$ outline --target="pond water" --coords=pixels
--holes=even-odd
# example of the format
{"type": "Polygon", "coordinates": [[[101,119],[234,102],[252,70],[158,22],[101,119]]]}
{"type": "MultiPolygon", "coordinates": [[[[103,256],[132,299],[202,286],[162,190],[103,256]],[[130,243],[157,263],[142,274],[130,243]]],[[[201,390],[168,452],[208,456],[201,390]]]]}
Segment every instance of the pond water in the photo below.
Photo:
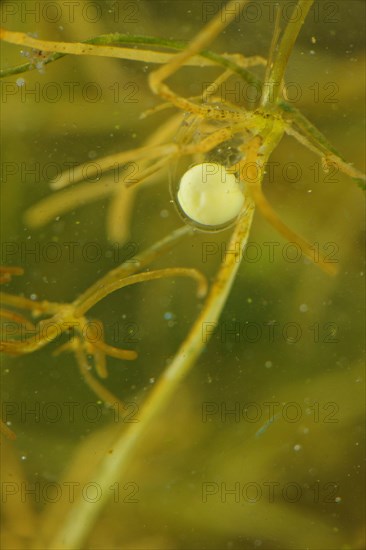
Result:
{"type": "MultiPolygon", "coordinates": [[[[324,174],[319,157],[287,135],[270,158],[263,190],[281,217],[313,245],[314,262],[304,259],[295,243],[288,243],[257,212],[235,282],[218,323],[202,325],[202,341],[208,343],[195,365],[138,444],[125,470],[107,487],[108,499],[92,522],[81,548],[212,549],[363,549],[364,353],[364,197],[356,182],[333,167],[324,174]],[[319,269],[319,253],[340,269],[334,278],[319,269]]],[[[148,75],[157,64],[102,57],[69,56],[44,66],[34,53],[20,55],[20,46],[2,45],[2,68],[17,65],[32,57],[39,70],[9,76],[2,81],[2,265],[23,267],[24,273],[3,287],[5,292],[39,301],[70,303],[99,278],[184,224],[173,204],[169,182],[178,167],[168,163],[152,179],[118,201],[114,190],[125,176],[138,177],[139,161],[129,160],[127,166],[101,174],[100,158],[142,146],[178,110],[167,108],[141,119],[140,114],[161,103],[149,90],[148,75]],[[76,196],[50,190],[50,180],[59,181],[66,169],[73,178],[77,164],[88,162],[76,196]],[[53,194],[55,202],[35,211],[30,208],[53,194]]],[[[125,404],[123,411],[107,408],[86,383],[71,349],[58,353],[59,347],[72,341],[68,332],[31,354],[2,357],[2,417],[16,434],[16,441],[3,440],[3,548],[52,547],[51,539],[72,511],[77,496],[93,505],[106,496],[93,476],[117,433],[140,421],[145,402],[203,307],[192,281],[180,276],[125,287],[106,297],[88,313],[88,321],[101,320],[107,344],[139,353],[135,361],[107,357],[108,377],[100,382],[125,404]]],[[[321,1],[313,5],[293,51],[286,76],[288,102],[302,111],[349,163],[364,170],[364,2],[351,0],[321,1]]],[[[47,40],[74,42],[114,32],[189,41],[216,12],[223,2],[143,0],[70,3],[60,2],[5,2],[2,6],[2,26],[47,40]]],[[[274,26],[272,2],[249,2],[209,50],[267,57],[274,26]]],[[[188,267],[200,270],[211,283],[227,250],[231,228],[220,232],[197,232],[182,239],[148,268],[188,267]]],[[[195,97],[223,71],[219,67],[183,67],[168,83],[184,97],[195,97]]],[[[253,89],[234,75],[220,89],[221,98],[241,109],[253,105],[253,89]]],[[[177,143],[184,120],[184,112],[162,143],[177,143]]],[[[4,341],[12,340],[17,322],[3,318],[4,341]]],[[[294,2],[282,2],[284,24],[294,2]]],[[[20,338],[29,338],[33,329],[23,326],[20,338]]],[[[263,79],[263,65],[250,70],[263,79]]]]}

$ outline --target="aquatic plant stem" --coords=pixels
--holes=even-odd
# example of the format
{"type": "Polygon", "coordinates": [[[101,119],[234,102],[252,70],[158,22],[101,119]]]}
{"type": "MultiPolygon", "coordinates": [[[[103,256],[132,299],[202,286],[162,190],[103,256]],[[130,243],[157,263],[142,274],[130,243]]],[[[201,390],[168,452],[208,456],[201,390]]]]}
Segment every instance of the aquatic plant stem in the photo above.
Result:
{"type": "MultiPolygon", "coordinates": [[[[35,301],[19,296],[15,296],[0,291],[0,297],[2,304],[11,305],[23,309],[31,310],[35,314],[54,314],[51,318],[45,319],[39,322],[31,337],[20,339],[9,339],[0,341],[0,351],[16,355],[30,353],[43,347],[67,331],[70,326],[76,326],[85,322],[81,314],[108,294],[126,285],[128,280],[135,283],[150,279],[157,278],[151,273],[141,273],[130,280],[131,276],[172,248],[186,236],[195,232],[188,226],[184,226],[171,233],[131,260],[127,260],[116,268],[110,271],[97,281],[70,304],[64,303],[56,303],[45,301],[35,301]]],[[[160,270],[160,272],[172,272],[171,270],[160,270]]],[[[177,272],[173,268],[173,273],[177,276],[177,272]]],[[[197,278],[197,272],[193,276],[197,278]]]]}
{"type": "Polygon", "coordinates": [[[277,109],[277,100],[279,96],[285,71],[288,61],[290,55],[298,35],[308,13],[314,0],[299,0],[294,8],[292,16],[288,23],[278,46],[277,54],[275,55],[273,65],[270,71],[269,77],[267,82],[265,82],[261,103],[263,107],[277,109]]]}
{"type": "MultiPolygon", "coordinates": [[[[0,29],[0,39],[7,42],[37,49],[45,52],[54,51],[44,58],[43,63],[48,64],[67,55],[64,51],[74,55],[94,55],[112,57],[157,64],[166,63],[171,57],[171,52],[167,52],[138,49],[139,46],[148,45],[160,46],[178,51],[184,50],[187,46],[187,42],[154,37],[114,33],[95,37],[80,43],[53,42],[35,39],[27,34],[0,29]],[[132,44],[133,48],[112,47],[113,44],[132,44]],[[86,45],[95,46],[95,48],[85,48],[86,45]]],[[[283,117],[290,123],[295,123],[308,138],[303,144],[313,150],[318,149],[317,154],[332,155],[331,162],[337,166],[340,171],[355,179],[358,184],[363,186],[365,181],[365,175],[351,165],[346,163],[342,157],[331,145],[319,130],[313,126],[299,110],[282,98],[277,99],[277,106],[283,117]],[[314,146],[309,147],[309,139],[314,146]]],[[[261,56],[245,57],[239,54],[230,54],[220,55],[211,51],[203,50],[183,64],[193,66],[219,65],[239,75],[244,81],[258,89],[264,89],[260,105],[269,107],[276,105],[274,101],[268,102],[269,97],[273,101],[273,94],[267,80],[265,84],[256,76],[245,68],[250,66],[264,64],[264,60],[261,56]]],[[[48,222],[50,217],[55,215],[54,211],[59,213],[56,203],[45,199],[28,211],[30,218],[26,221],[36,227],[48,222]],[[50,216],[47,213],[50,208],[52,209],[50,216]]],[[[0,78],[7,77],[36,69],[36,65],[29,62],[16,67],[0,69],[0,78]]],[[[105,189],[101,191],[98,186],[90,186],[90,192],[93,196],[82,197],[88,201],[95,200],[99,194],[104,196],[109,193],[105,189]]],[[[61,197],[67,201],[71,201],[74,196],[70,194],[61,197]]],[[[313,0],[301,0],[310,3],[309,10],[313,0]]],[[[63,211],[69,210],[66,203],[63,211]]],[[[279,72],[279,61],[275,70],[279,72]]],[[[298,140],[299,133],[293,134],[298,140]]],[[[285,68],[282,57],[283,73],[285,68]]],[[[289,56],[293,45],[288,50],[289,56]]],[[[286,40],[284,34],[282,43],[286,40]]],[[[113,160],[118,161],[118,156],[113,160]]]]}
{"type": "Polygon", "coordinates": [[[146,250],[130,259],[127,260],[109,272],[94,283],[87,289],[73,302],[73,306],[76,310],[83,307],[83,304],[98,293],[100,289],[117,281],[123,278],[131,275],[142,269],[166,253],[183,240],[186,236],[194,234],[194,230],[190,227],[186,225],[173,231],[151,246],[146,250]]]}
{"type": "MultiPolygon", "coordinates": [[[[16,32],[0,28],[0,40],[13,44],[31,48],[43,52],[51,52],[42,61],[44,66],[68,55],[92,55],[106,57],[111,57],[147,63],[154,63],[159,64],[166,63],[172,56],[172,52],[143,49],[140,46],[151,46],[172,49],[174,54],[187,48],[188,42],[149,36],[129,35],[118,33],[100,35],[82,42],[59,42],[35,39],[26,33],[16,32]],[[132,45],[132,48],[115,47],[115,44],[132,45]]],[[[203,50],[185,63],[185,65],[201,67],[219,65],[230,68],[242,76],[248,83],[259,84],[259,79],[245,68],[257,65],[265,65],[266,61],[262,56],[245,57],[239,54],[230,54],[220,55],[211,51],[203,50]]],[[[36,63],[28,62],[17,66],[0,69],[0,78],[8,77],[37,69],[36,63]]]]}
{"type": "Polygon", "coordinates": [[[220,315],[240,265],[243,250],[247,242],[254,212],[254,204],[249,200],[248,208],[244,216],[237,224],[230,240],[225,258],[210,291],[209,295],[201,312],[173,360],[161,376],[142,408],[140,421],[129,426],[127,430],[125,424],[91,478],[100,487],[102,496],[97,502],[92,503],[80,498],[71,509],[65,521],[47,548],[74,549],[82,547],[100,512],[111,494],[109,487],[124,474],[132,456],[148,431],[156,417],[166,405],[184,377],[186,376],[205,347],[206,343],[202,337],[202,331],[206,323],[216,323],[220,315]]]}

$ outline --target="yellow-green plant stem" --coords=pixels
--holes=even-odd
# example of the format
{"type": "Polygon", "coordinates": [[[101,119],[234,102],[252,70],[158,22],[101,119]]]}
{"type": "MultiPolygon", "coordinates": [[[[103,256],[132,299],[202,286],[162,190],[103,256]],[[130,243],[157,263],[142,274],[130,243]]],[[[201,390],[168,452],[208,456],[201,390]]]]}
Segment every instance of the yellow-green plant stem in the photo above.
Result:
{"type": "Polygon", "coordinates": [[[205,323],[216,323],[220,315],[240,264],[241,255],[247,241],[254,211],[254,206],[251,202],[244,217],[239,220],[231,238],[228,248],[228,253],[212,286],[209,294],[201,313],[171,363],[162,375],[144,404],[139,422],[130,425],[127,431],[124,425],[111,448],[112,452],[107,453],[92,476],[92,480],[101,488],[102,497],[98,502],[90,503],[80,498],[71,508],[68,515],[61,528],[54,538],[46,547],[50,549],[56,548],[60,550],[81,548],[102,508],[108,499],[108,488],[114,481],[122,476],[133,454],[154,420],[167,403],[183,379],[194,365],[195,361],[205,347],[202,337],[202,328],[205,323]]]}
{"type": "Polygon", "coordinates": [[[69,327],[82,320],[82,314],[110,293],[131,283],[133,284],[144,281],[159,278],[168,274],[175,275],[187,275],[197,279],[199,283],[199,295],[204,293],[204,284],[202,276],[195,270],[190,269],[172,268],[132,275],[169,250],[187,235],[192,233],[192,228],[185,226],[174,231],[133,259],[127,261],[109,272],[90,287],[73,302],[69,304],[44,301],[40,302],[2,292],[0,292],[0,299],[2,304],[12,305],[19,308],[31,310],[35,315],[41,315],[53,314],[51,318],[40,321],[34,335],[26,339],[4,341],[0,342],[0,351],[16,354],[25,354],[33,352],[45,346],[63,333],[67,331],[69,327]]]}
{"type": "MultiPolygon", "coordinates": [[[[65,50],[74,55],[99,55],[159,64],[167,62],[171,57],[170,53],[139,49],[142,45],[150,45],[163,47],[178,51],[184,50],[187,46],[187,42],[137,35],[126,35],[119,33],[98,36],[79,43],[60,43],[34,39],[27,34],[0,29],[0,37],[3,41],[24,46],[33,47],[46,52],[53,50],[44,60],[45,65],[65,56],[65,50]],[[113,48],[111,44],[130,44],[135,48],[113,48]],[[87,44],[95,45],[96,49],[85,48],[87,44]]],[[[227,54],[223,56],[211,51],[203,50],[186,62],[185,65],[199,66],[206,65],[220,65],[239,75],[244,81],[258,89],[264,88],[260,104],[269,108],[278,108],[282,113],[283,118],[291,124],[296,124],[307,137],[314,147],[319,150],[318,154],[329,156],[334,155],[332,162],[338,165],[339,169],[351,177],[364,189],[365,175],[351,165],[346,163],[342,157],[331,145],[319,130],[313,126],[299,110],[288,103],[282,98],[277,97],[277,103],[274,102],[273,89],[268,85],[269,79],[264,86],[262,81],[243,66],[249,58],[243,58],[238,54],[227,54]]],[[[26,63],[19,66],[7,68],[0,70],[0,78],[7,77],[36,69],[33,63],[26,63]]],[[[295,38],[301,27],[303,21],[299,22],[299,27],[293,26],[291,31],[285,31],[281,44],[287,47],[289,56],[295,38]]],[[[271,80],[276,80],[284,70],[285,53],[280,64],[273,65],[271,80]],[[273,72],[278,74],[273,77],[273,72]]],[[[95,200],[99,194],[105,196],[105,190],[101,191],[98,186],[89,188],[92,195],[87,201],[95,200]]],[[[32,222],[38,218],[39,213],[38,204],[30,213],[32,222]]],[[[308,12],[314,0],[300,0],[308,12]]],[[[259,64],[263,63],[263,58],[255,56],[252,64],[259,64]]],[[[43,206],[47,203],[47,209],[51,207],[51,203],[41,202],[43,206]]],[[[65,196],[65,200],[71,199],[71,195],[65,196]]],[[[46,213],[44,223],[48,221],[48,217],[46,213]]]]}
{"type": "Polygon", "coordinates": [[[77,310],[84,307],[85,302],[98,293],[99,289],[116,282],[120,279],[133,274],[150,264],[155,260],[170,250],[188,235],[194,235],[194,230],[187,225],[173,231],[168,235],[157,242],[140,254],[132,258],[109,272],[93,284],[80,295],[73,303],[74,308],[77,310]]]}
{"type": "Polygon", "coordinates": [[[293,11],[294,18],[289,20],[278,46],[278,50],[273,63],[268,80],[265,84],[261,101],[262,106],[271,109],[277,109],[277,100],[279,96],[285,71],[288,61],[290,55],[298,35],[308,13],[314,0],[299,0],[293,11]]]}

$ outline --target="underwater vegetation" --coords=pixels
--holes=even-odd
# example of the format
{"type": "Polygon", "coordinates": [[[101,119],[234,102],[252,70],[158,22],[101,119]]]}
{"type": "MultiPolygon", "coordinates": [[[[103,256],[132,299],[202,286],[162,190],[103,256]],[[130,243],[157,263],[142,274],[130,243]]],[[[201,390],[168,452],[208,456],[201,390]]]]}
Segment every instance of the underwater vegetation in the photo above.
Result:
{"type": "Polygon", "coordinates": [[[59,2],[5,2],[1,7],[3,130],[1,311],[2,331],[2,543],[4,548],[171,548],[356,549],[364,547],[363,442],[364,433],[363,312],[363,204],[364,176],[362,2],[287,2],[125,1],[70,4],[59,2]]]}

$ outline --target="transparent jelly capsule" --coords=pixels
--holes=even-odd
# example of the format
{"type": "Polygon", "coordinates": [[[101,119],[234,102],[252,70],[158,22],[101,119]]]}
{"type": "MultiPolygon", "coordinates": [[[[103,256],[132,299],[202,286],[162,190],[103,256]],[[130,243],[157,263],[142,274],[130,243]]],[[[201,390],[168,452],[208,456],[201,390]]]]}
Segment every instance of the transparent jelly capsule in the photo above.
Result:
{"type": "Polygon", "coordinates": [[[191,166],[180,179],[177,195],[177,204],[179,208],[188,219],[202,229],[220,229],[232,224],[243,210],[244,204],[244,195],[242,186],[235,174],[228,171],[225,166],[212,162],[205,162],[191,166]]]}
{"type": "MultiPolygon", "coordinates": [[[[238,176],[232,168],[243,156],[239,146],[242,142],[237,137],[220,144],[205,155],[197,155],[197,162],[189,164],[188,159],[183,159],[171,175],[171,191],[174,203],[180,215],[185,222],[203,231],[219,231],[230,227],[245,210],[245,202],[244,187],[238,176]]],[[[198,141],[204,137],[197,132],[192,137],[192,125],[190,125],[190,142],[198,141]]]]}

